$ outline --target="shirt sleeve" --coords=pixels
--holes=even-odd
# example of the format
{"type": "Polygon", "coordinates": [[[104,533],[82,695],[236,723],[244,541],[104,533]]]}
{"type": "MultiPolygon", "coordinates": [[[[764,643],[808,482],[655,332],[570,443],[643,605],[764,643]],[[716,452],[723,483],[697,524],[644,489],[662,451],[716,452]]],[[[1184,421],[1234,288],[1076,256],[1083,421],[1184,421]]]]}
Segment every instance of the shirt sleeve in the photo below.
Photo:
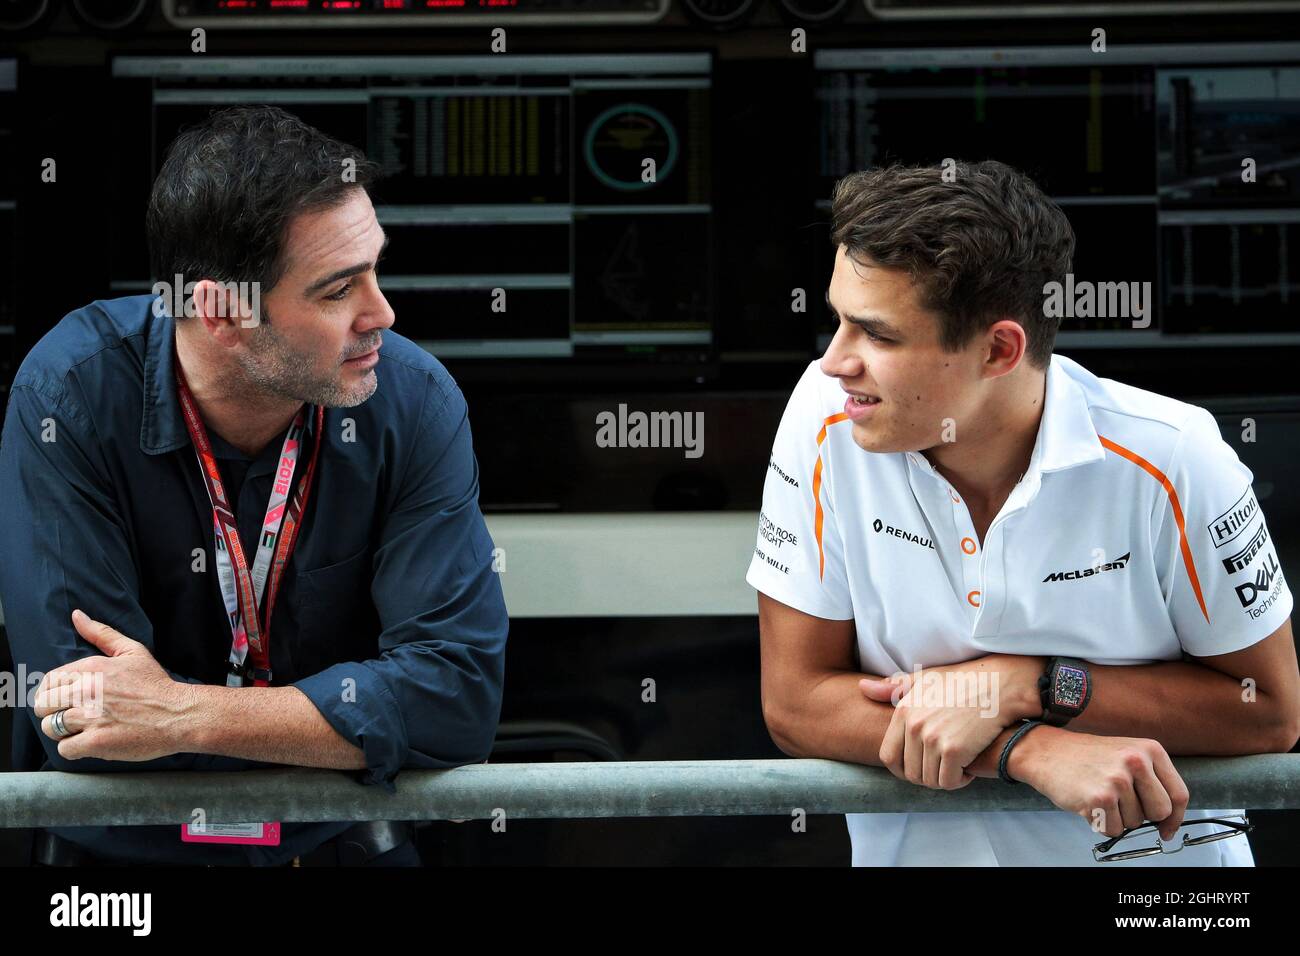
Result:
{"type": "Polygon", "coordinates": [[[1192,656],[1203,657],[1235,652],[1266,638],[1288,619],[1294,602],[1281,568],[1277,549],[1252,486],[1253,474],[1221,435],[1215,418],[1199,406],[1192,414],[1173,453],[1168,478],[1170,487],[1157,510],[1156,556],[1160,581],[1173,624],[1183,649],[1192,656]]]}
{"type": "Polygon", "coordinates": [[[774,442],[765,481],[756,545],[746,579],[751,586],[780,602],[808,614],[825,619],[846,620],[854,618],[844,563],[844,554],[829,483],[830,473],[823,456],[824,444],[818,441],[826,417],[819,406],[817,375],[821,374],[814,362],[798,382],[787,405],[774,442]]]}
{"type": "MultiPolygon", "coordinates": [[[[20,706],[54,769],[63,771],[234,770],[273,766],[267,763],[217,755],[182,753],[147,761],[114,761],[97,758],[65,759],[59,755],[56,741],[44,734],[29,699],[45,672],[102,652],[78,635],[70,619],[75,607],[155,651],[154,629],[139,601],[140,585],[126,527],[88,415],[64,383],[15,384],[10,394],[0,441],[0,534],[6,548],[0,563],[0,598],[13,661],[26,670],[27,686],[20,689],[20,706]]],[[[168,671],[172,679],[193,684],[203,682],[168,671]]]]}
{"type": "Polygon", "coordinates": [[[383,528],[375,559],[371,595],[381,623],[378,658],[360,662],[342,662],[296,683],[340,735],[364,751],[367,766],[359,779],[395,791],[393,780],[402,766],[436,769],[484,761],[491,751],[500,713],[508,620],[501,585],[493,564],[493,545],[478,505],[479,480],[466,403],[459,389],[431,378],[417,434],[412,436],[412,457],[383,528]]]}

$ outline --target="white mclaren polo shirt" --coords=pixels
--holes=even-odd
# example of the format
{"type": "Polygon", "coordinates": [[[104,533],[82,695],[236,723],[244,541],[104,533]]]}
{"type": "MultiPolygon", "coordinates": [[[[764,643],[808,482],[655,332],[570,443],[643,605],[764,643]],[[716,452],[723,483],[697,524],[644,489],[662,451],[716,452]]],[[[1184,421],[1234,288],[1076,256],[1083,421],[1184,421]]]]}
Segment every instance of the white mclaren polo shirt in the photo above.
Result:
{"type": "MultiPolygon", "coordinates": [[[[855,621],[860,668],[881,675],[964,661],[991,653],[1071,656],[1106,665],[1140,664],[1235,652],[1265,638],[1285,622],[1294,604],[1252,485],[1253,475],[1223,439],[1212,415],[1203,408],[1096,376],[1071,359],[1053,355],[1047,374],[1045,404],[1028,470],[991,524],[981,545],[961,497],[921,453],[868,453],[853,441],[841,387],[813,361],[798,382],[779,426],[766,479],[756,547],[746,578],[752,586],[785,604],[820,618],[855,621]]],[[[1235,838],[1120,863],[1096,864],[1090,849],[1102,839],[1079,814],[1054,811],[1010,812],[849,814],[854,865],[968,865],[1205,866],[1254,865],[1246,839],[1235,838]]],[[[1187,819],[1237,813],[1241,810],[1188,810],[1187,819]]]]}

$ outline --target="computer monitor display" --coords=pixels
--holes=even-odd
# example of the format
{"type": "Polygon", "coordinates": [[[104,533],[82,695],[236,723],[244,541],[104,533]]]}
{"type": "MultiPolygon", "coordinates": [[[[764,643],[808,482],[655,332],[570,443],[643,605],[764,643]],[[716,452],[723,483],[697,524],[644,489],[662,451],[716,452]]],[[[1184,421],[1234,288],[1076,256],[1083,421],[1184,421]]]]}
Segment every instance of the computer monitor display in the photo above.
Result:
{"type": "Polygon", "coordinates": [[[712,189],[709,114],[712,64],[709,53],[661,55],[577,55],[175,58],[126,56],[113,60],[112,72],[126,125],[119,153],[122,242],[115,243],[112,284],[120,295],[152,287],[141,223],[150,185],[175,135],[220,107],[242,103],[279,105],[315,127],[363,149],[384,171],[374,195],[379,221],[391,238],[380,279],[403,332],[443,358],[592,361],[706,358],[713,341],[712,189]]]}

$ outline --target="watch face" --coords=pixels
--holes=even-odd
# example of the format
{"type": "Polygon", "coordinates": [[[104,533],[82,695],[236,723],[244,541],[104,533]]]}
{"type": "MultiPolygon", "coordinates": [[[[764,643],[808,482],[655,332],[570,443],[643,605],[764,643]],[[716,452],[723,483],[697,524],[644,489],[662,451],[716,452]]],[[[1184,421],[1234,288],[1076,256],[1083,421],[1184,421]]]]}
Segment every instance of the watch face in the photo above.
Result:
{"type": "Polygon", "coordinates": [[[1087,673],[1079,668],[1063,665],[1058,668],[1054,690],[1054,700],[1057,705],[1077,710],[1081,708],[1086,697],[1087,687],[1087,673]]]}

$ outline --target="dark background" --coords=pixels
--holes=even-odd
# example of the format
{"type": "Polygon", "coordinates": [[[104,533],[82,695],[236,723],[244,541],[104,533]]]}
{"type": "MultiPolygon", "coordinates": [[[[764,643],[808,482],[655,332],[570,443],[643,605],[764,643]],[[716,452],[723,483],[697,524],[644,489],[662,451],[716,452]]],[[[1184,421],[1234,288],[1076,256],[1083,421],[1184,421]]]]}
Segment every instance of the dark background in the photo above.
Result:
{"type": "MultiPolygon", "coordinates": [[[[574,234],[543,228],[407,229],[391,249],[386,275],[481,272],[498,258],[516,271],[572,272],[573,294],[519,294],[509,334],[524,337],[581,323],[637,327],[614,307],[603,254],[634,233],[645,275],[628,281],[646,330],[668,314],[706,330],[699,343],[580,346],[567,358],[439,354],[465,390],[473,419],[485,511],[621,512],[758,509],[770,440],[791,387],[830,329],[821,300],[833,260],[826,227],[829,186],[865,161],[1000,158],[1028,171],[1065,209],[1078,233],[1078,278],[1153,282],[1159,306],[1151,329],[1140,335],[1118,323],[1067,322],[1057,349],[1103,375],[1209,407],[1254,477],[1285,568],[1297,567],[1296,449],[1300,447],[1300,406],[1293,370],[1300,343],[1292,277],[1300,241],[1289,221],[1300,209],[1300,186],[1291,170],[1300,136],[1300,95],[1291,86],[1300,55],[1260,45],[1299,35],[1300,15],[1223,3],[1224,14],[1203,15],[1180,3],[1148,16],[881,18],[850,2],[826,23],[815,20],[834,4],[709,1],[692,10],[674,0],[658,23],[592,26],[580,18],[613,5],[574,3],[562,25],[521,23],[521,10],[495,11],[477,25],[424,24],[396,29],[208,28],[208,56],[487,54],[490,28],[505,26],[511,55],[707,53],[707,92],[667,102],[683,151],[661,189],[621,198],[584,179],[576,162],[549,183],[477,180],[467,185],[393,176],[375,204],[550,201],[651,206],[691,202],[708,208],[704,216],[611,215],[587,218],[574,234]],[[812,50],[1067,46],[1086,50],[1093,28],[1105,27],[1112,52],[1144,44],[1178,44],[1223,55],[1214,65],[1102,58],[1095,64],[857,71],[819,70],[812,50]],[[708,455],[693,461],[673,452],[620,473],[617,456],[592,456],[591,413],[623,402],[631,407],[705,411],[708,455]],[[1259,71],[1235,76],[1251,93],[1221,107],[1212,97],[1185,101],[1175,123],[1162,90],[1186,89],[1204,69],[1259,71]],[[828,103],[855,84],[872,91],[872,110],[832,129],[828,103]],[[1239,156],[1258,158],[1259,188],[1241,187],[1239,156]],[[806,28],[809,54],[791,53],[789,30],[806,28]],[[807,290],[807,313],[791,313],[791,289],[807,290]],[[1258,441],[1240,442],[1242,418],[1257,420],[1258,441]],[[1195,307],[1178,299],[1187,281],[1197,286],[1195,307]]],[[[152,113],[149,81],[115,79],[111,58],[124,54],[189,57],[189,36],[149,1],[123,26],[136,1],[101,5],[98,23],[68,0],[22,31],[0,29],[0,58],[17,57],[17,92],[0,90],[0,395],[29,348],[65,314],[95,299],[145,291],[142,206],[175,117],[152,113]],[[40,182],[42,158],[58,159],[58,185],[40,182]]],[[[586,732],[544,754],[502,750],[497,759],[663,759],[777,757],[759,713],[756,617],[514,620],[503,722],[560,721],[586,732]],[[659,705],[640,704],[640,679],[650,673],[659,682],[659,705]]],[[[842,817],[814,817],[802,836],[779,817],[512,823],[507,834],[490,834],[487,822],[429,825],[421,835],[429,863],[848,863],[850,849],[842,817]]],[[[414,338],[494,341],[505,333],[471,290],[390,293],[399,332],[414,338]]],[[[1300,863],[1300,829],[1292,812],[1256,813],[1252,842],[1259,864],[1300,863]]],[[[374,154],[375,119],[310,108],[297,113],[374,154]]],[[[0,862],[20,860],[25,833],[0,831],[0,862]]],[[[0,710],[1,769],[15,712],[0,710]]],[[[345,87],[349,81],[324,72],[312,84],[345,87]]],[[[590,120],[591,100],[561,122],[590,120]]],[[[24,3],[0,13],[16,24],[24,3]]],[[[578,131],[558,126],[557,143],[578,131]]]]}

